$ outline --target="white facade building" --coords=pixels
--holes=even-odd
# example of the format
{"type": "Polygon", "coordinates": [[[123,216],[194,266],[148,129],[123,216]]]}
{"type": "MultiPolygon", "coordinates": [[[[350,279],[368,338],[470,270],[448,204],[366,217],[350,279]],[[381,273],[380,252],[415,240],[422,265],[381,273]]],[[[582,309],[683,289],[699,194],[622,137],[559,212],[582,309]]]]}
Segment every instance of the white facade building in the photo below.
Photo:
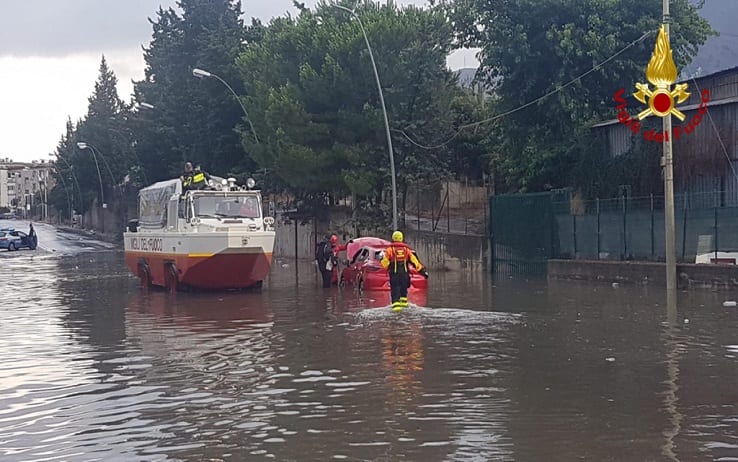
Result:
{"type": "Polygon", "coordinates": [[[53,178],[52,174],[53,164],[45,161],[34,161],[29,163],[15,162],[9,159],[0,159],[0,207],[6,207],[20,216],[47,216],[47,201],[48,189],[53,187],[53,178]]]}

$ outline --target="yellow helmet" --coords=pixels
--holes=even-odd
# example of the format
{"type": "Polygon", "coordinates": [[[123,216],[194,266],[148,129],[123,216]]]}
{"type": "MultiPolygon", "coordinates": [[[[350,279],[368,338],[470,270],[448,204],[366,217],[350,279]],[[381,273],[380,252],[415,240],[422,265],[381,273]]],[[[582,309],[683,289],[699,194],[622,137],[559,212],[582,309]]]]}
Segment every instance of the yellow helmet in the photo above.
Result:
{"type": "Polygon", "coordinates": [[[402,242],[404,237],[402,232],[398,230],[399,231],[394,231],[392,235],[392,241],[397,242],[402,242]]]}

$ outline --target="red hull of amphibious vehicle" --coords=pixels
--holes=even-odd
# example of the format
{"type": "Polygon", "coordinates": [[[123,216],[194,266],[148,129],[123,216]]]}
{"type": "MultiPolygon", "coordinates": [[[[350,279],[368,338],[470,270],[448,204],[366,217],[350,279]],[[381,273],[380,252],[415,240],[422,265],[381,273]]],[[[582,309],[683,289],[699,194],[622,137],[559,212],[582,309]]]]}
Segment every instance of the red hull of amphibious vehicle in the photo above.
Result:
{"type": "Polygon", "coordinates": [[[212,290],[241,289],[259,285],[269,273],[272,259],[272,253],[256,252],[224,252],[212,255],[184,254],[159,254],[153,255],[141,252],[126,252],[125,258],[127,266],[140,279],[143,286],[155,285],[175,290],[179,287],[172,287],[173,283],[177,286],[187,286],[199,289],[212,290]],[[175,271],[177,276],[176,281],[173,277],[175,271]]]}

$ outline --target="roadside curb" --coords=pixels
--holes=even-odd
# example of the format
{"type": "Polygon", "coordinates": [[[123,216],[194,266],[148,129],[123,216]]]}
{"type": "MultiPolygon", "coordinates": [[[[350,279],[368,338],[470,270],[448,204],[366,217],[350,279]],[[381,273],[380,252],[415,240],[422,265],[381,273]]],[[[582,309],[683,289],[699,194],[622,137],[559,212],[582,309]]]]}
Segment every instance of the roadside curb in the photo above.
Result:
{"type": "Polygon", "coordinates": [[[87,237],[117,245],[122,247],[120,239],[115,235],[111,234],[107,234],[98,233],[92,230],[82,229],[78,228],[74,228],[62,226],[56,226],[57,230],[67,233],[87,237]]]}

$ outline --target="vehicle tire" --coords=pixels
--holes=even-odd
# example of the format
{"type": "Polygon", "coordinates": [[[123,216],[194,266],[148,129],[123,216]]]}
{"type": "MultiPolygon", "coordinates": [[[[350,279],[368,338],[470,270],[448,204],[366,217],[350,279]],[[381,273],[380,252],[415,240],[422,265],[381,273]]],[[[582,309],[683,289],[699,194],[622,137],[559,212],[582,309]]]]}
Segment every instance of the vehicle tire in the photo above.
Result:
{"type": "Polygon", "coordinates": [[[14,243],[12,241],[8,246],[8,251],[12,251],[17,250],[14,243]]]}
{"type": "Polygon", "coordinates": [[[152,283],[150,271],[148,265],[142,264],[138,264],[138,276],[140,280],[140,285],[143,290],[148,290],[152,287],[152,283]]]}
{"type": "Polygon", "coordinates": [[[168,264],[165,268],[165,286],[168,291],[172,294],[176,293],[179,285],[177,270],[174,264],[168,264]]]}

